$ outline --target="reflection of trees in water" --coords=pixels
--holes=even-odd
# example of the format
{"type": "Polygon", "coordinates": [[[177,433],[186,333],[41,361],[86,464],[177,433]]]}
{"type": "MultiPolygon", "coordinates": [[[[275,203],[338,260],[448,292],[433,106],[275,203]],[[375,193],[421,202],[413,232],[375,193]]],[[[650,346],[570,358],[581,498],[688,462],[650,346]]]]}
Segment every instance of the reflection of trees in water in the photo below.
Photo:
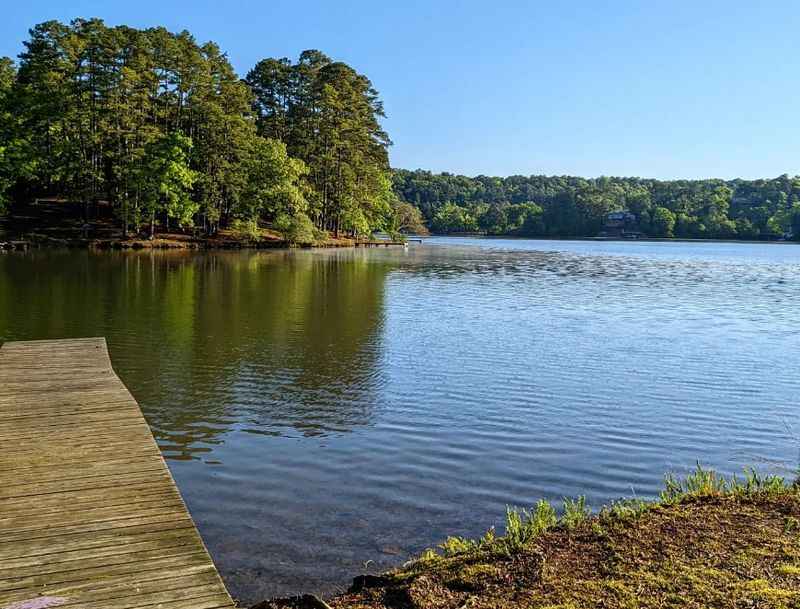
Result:
{"type": "Polygon", "coordinates": [[[325,252],[255,252],[233,253],[151,252],[119,254],[45,253],[28,257],[6,257],[0,265],[0,338],[35,338],[107,335],[115,368],[138,399],[160,444],[171,458],[190,458],[210,451],[222,433],[234,427],[260,433],[284,433],[287,427],[309,434],[344,431],[369,422],[381,380],[378,362],[383,315],[384,282],[391,265],[367,260],[367,252],[349,250],[325,252]]]}
{"type": "Polygon", "coordinates": [[[271,267],[272,280],[291,296],[282,299],[279,291],[273,293],[270,307],[279,313],[271,317],[273,337],[268,343],[268,351],[248,361],[248,371],[239,378],[257,382],[261,387],[259,407],[248,410],[256,427],[291,425],[309,434],[350,428],[368,422],[375,401],[381,373],[377,364],[383,319],[383,288],[388,266],[366,262],[365,258],[352,252],[338,252],[338,255],[319,256],[305,252],[281,261],[271,267]]]}

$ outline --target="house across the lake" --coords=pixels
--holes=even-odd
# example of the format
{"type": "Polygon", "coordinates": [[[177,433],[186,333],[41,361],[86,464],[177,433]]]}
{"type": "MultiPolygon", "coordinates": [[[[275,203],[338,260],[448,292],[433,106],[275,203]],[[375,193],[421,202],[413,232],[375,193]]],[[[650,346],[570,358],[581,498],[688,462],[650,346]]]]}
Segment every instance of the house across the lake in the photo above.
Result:
{"type": "Polygon", "coordinates": [[[613,238],[640,238],[643,234],[639,229],[637,216],[631,212],[626,210],[607,213],[606,220],[603,229],[598,236],[613,238]]]}

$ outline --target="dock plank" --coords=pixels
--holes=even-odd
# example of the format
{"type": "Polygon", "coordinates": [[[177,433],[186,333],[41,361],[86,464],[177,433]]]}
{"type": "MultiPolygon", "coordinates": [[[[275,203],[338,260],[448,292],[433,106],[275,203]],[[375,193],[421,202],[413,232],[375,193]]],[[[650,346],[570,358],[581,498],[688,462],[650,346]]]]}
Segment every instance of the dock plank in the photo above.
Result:
{"type": "Polygon", "coordinates": [[[133,609],[158,607],[164,609],[234,609],[234,605],[204,545],[136,401],[113,370],[104,338],[81,339],[9,342],[0,346],[0,609],[18,606],[45,596],[59,598],[60,606],[78,609],[133,609]]]}

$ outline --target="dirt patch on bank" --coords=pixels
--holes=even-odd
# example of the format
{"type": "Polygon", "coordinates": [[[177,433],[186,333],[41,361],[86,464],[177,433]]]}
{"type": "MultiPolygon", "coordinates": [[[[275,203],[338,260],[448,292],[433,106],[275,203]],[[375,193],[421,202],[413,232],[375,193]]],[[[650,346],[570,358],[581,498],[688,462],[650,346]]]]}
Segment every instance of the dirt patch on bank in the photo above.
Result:
{"type": "Polygon", "coordinates": [[[673,608],[800,608],[800,496],[795,488],[779,492],[688,497],[669,505],[657,505],[630,515],[606,513],[589,518],[570,529],[559,525],[544,533],[517,552],[506,553],[488,549],[466,552],[460,556],[429,558],[384,576],[357,578],[349,593],[327,601],[333,609],[492,609],[673,608]]]}

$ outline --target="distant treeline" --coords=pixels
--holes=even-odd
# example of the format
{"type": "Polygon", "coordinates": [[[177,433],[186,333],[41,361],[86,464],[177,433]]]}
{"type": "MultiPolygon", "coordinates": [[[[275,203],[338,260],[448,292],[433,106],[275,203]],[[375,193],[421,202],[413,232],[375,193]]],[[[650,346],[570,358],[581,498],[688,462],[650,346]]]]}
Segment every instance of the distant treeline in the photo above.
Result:
{"type": "Polygon", "coordinates": [[[655,237],[770,239],[800,237],[800,177],[781,176],[775,179],[753,180],[681,180],[665,181],[637,178],[602,178],[592,179],[562,176],[469,177],[445,173],[436,174],[426,171],[395,170],[393,176],[395,192],[400,199],[419,207],[432,231],[441,233],[483,231],[492,234],[557,237],[596,236],[604,231],[609,212],[628,210],[637,217],[634,225],[628,228],[655,237]]]}
{"type": "Polygon", "coordinates": [[[307,240],[324,231],[364,234],[374,229],[397,229],[387,151],[390,141],[379,122],[384,110],[369,78],[317,51],[304,51],[295,64],[286,59],[263,59],[241,80],[224,54],[214,43],[198,44],[189,32],[172,33],[162,28],[109,27],[98,19],[77,19],[68,24],[50,21],[34,26],[17,63],[7,58],[0,59],[0,208],[44,196],[83,203],[87,217],[98,203],[112,206],[125,231],[155,231],[177,226],[200,226],[210,233],[234,221],[256,229],[258,222],[270,222],[288,234],[307,240]]]}

